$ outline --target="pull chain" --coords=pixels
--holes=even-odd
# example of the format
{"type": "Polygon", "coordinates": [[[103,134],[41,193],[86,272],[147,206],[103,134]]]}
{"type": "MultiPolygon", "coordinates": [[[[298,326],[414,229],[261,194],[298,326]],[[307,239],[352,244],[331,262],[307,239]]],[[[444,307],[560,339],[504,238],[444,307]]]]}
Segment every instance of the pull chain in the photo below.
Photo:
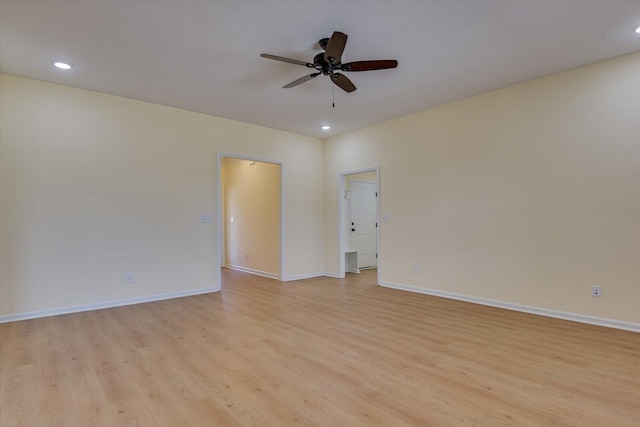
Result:
{"type": "Polygon", "coordinates": [[[334,85],[332,81],[332,108],[335,108],[335,83],[334,85]]]}

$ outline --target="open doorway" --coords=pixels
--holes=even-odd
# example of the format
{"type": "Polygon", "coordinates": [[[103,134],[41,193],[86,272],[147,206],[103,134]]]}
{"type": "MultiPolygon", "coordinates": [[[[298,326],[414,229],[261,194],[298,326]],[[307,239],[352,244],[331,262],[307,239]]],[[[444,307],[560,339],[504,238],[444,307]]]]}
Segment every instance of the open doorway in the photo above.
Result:
{"type": "Polygon", "coordinates": [[[345,273],[358,273],[365,269],[376,269],[377,278],[379,229],[378,225],[379,209],[379,167],[341,173],[339,177],[339,244],[338,277],[345,277],[345,273]]]}
{"type": "Polygon", "coordinates": [[[283,210],[282,179],[282,166],[280,162],[220,153],[218,157],[218,235],[219,266],[281,280],[283,272],[283,233],[282,214],[283,210]]]}

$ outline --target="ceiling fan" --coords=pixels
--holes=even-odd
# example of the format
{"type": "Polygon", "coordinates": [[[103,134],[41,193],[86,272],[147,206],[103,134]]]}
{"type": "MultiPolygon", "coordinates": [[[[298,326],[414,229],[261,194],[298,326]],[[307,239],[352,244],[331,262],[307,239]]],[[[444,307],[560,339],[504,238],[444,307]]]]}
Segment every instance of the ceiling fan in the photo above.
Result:
{"type": "Polygon", "coordinates": [[[343,74],[337,71],[345,71],[349,72],[377,70],[385,69],[396,68],[398,64],[396,60],[377,60],[359,61],[342,64],[342,54],[345,48],[348,36],[341,32],[336,31],[330,38],[324,38],[319,41],[319,46],[326,51],[315,56],[312,63],[302,61],[269,54],[260,54],[261,57],[274,60],[300,65],[315,69],[317,71],[300,78],[282,87],[285,88],[291,88],[315,78],[321,74],[330,77],[333,83],[348,93],[356,90],[356,86],[343,74]]]}

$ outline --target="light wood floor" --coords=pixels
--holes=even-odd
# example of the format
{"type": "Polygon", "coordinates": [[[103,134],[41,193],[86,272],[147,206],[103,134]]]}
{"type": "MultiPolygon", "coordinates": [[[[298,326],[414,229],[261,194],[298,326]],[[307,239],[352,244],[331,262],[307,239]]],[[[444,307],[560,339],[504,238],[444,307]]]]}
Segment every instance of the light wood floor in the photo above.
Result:
{"type": "Polygon", "coordinates": [[[324,278],[285,283],[224,269],[223,292],[131,306],[0,325],[0,426],[291,426],[581,426],[640,426],[640,334],[574,323],[377,287],[373,270],[341,280],[324,278]]]}

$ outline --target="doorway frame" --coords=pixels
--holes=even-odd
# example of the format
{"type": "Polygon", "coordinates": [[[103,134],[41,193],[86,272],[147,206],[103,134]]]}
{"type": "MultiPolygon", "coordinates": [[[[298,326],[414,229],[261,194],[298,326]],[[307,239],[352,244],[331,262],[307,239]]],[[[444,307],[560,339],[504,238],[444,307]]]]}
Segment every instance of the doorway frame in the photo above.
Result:
{"type": "Polygon", "coordinates": [[[215,260],[218,282],[222,288],[222,271],[221,273],[223,254],[222,250],[224,246],[222,239],[225,235],[223,228],[226,218],[222,212],[221,165],[221,160],[226,157],[235,159],[275,164],[280,165],[280,270],[278,276],[278,280],[282,281],[285,276],[285,198],[284,186],[285,168],[283,161],[269,158],[258,157],[226,152],[217,152],[216,159],[216,208],[218,220],[216,226],[216,239],[218,255],[215,260]]]}
{"type": "Polygon", "coordinates": [[[376,228],[376,253],[378,254],[377,263],[377,275],[376,284],[379,284],[381,259],[379,255],[380,251],[380,204],[381,200],[380,183],[380,166],[340,172],[338,174],[337,194],[338,200],[338,264],[337,278],[345,278],[346,274],[345,255],[347,237],[346,234],[346,214],[347,204],[345,198],[345,182],[346,176],[366,172],[375,172],[376,176],[376,190],[377,194],[376,201],[376,221],[378,225],[376,228]]]}

